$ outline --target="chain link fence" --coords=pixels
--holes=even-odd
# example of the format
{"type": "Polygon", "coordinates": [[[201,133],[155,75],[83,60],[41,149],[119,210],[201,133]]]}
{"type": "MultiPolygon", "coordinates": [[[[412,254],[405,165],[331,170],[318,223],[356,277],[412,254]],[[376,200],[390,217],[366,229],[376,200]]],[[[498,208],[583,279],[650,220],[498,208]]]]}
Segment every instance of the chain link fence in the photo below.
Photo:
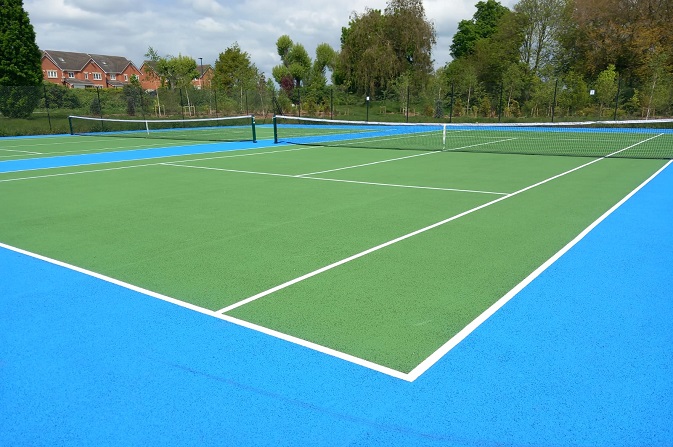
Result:
{"type": "Polygon", "coordinates": [[[588,86],[574,87],[557,80],[550,80],[525,89],[512,84],[453,84],[416,91],[405,85],[397,85],[384,92],[372,96],[350,93],[341,87],[295,88],[289,92],[262,85],[258,89],[225,91],[212,88],[198,89],[160,89],[146,92],[138,86],[129,85],[119,89],[73,89],[54,84],[29,87],[0,86],[0,136],[51,134],[69,133],[67,116],[71,115],[125,119],[178,119],[254,115],[259,124],[270,123],[274,114],[358,121],[423,122],[538,122],[656,118],[673,116],[673,91],[647,95],[620,83],[608,94],[592,91],[588,86]]]}

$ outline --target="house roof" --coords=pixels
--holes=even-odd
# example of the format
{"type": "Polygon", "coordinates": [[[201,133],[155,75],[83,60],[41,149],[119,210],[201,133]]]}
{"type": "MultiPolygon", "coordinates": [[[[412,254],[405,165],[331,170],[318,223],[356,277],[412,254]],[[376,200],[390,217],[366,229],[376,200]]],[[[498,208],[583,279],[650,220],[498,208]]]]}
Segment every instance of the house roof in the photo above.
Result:
{"type": "Polygon", "coordinates": [[[133,63],[126,58],[119,56],[112,56],[104,55],[90,54],[91,59],[101,68],[104,72],[109,73],[117,74],[122,73],[129,64],[133,63]]]}
{"type": "Polygon", "coordinates": [[[127,58],[120,56],[114,56],[94,54],[71,52],[48,50],[44,50],[43,54],[50,59],[63,71],[82,71],[88,62],[92,61],[106,73],[113,74],[120,74],[130,65],[134,65],[127,58]]]}
{"type": "Polygon", "coordinates": [[[43,55],[51,60],[59,68],[63,71],[81,71],[92,58],[86,53],[81,53],[49,50],[44,50],[43,55]]]}

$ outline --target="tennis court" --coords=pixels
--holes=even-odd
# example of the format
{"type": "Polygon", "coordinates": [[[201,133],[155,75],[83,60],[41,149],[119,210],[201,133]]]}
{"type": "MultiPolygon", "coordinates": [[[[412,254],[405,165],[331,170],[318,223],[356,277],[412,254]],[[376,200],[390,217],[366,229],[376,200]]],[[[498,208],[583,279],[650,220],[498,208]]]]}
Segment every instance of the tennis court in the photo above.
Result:
{"type": "MultiPolygon", "coordinates": [[[[471,339],[474,332],[520,292],[648,182],[664,172],[673,153],[673,131],[665,129],[592,130],[506,129],[453,129],[430,132],[396,128],[392,133],[375,128],[353,137],[353,129],[344,125],[329,139],[319,127],[293,123],[285,127],[256,126],[256,142],[214,143],[94,136],[8,139],[0,145],[0,241],[4,250],[24,254],[137,293],[145,300],[166,302],[209,322],[242,328],[237,338],[272,340],[292,349],[311,352],[309,361],[289,354],[282,362],[301,368],[323,357],[355,369],[356,375],[371,374],[411,386],[471,339]],[[540,155],[550,148],[554,156],[540,155]]],[[[452,445],[482,445],[498,441],[496,434],[477,440],[464,433],[452,445]]],[[[381,445],[392,439],[413,445],[415,437],[403,430],[398,438],[379,438],[381,445]]],[[[222,357],[212,362],[238,363],[229,347],[223,346],[222,357]]],[[[658,424],[647,421],[660,440],[673,439],[658,424]]],[[[440,440],[448,442],[463,429],[446,431],[440,440]]],[[[504,445],[529,443],[517,436],[504,445]]],[[[315,438],[315,444],[329,445],[328,438],[315,438]]],[[[655,381],[662,381],[661,370],[653,370],[655,381]]],[[[671,414],[670,402],[657,409],[671,414]]],[[[502,349],[483,355],[502,356],[502,349]]],[[[455,357],[468,355],[465,347],[455,357]]],[[[583,433],[572,444],[582,444],[583,433]]],[[[223,334],[214,337],[227,344],[223,334]]]]}

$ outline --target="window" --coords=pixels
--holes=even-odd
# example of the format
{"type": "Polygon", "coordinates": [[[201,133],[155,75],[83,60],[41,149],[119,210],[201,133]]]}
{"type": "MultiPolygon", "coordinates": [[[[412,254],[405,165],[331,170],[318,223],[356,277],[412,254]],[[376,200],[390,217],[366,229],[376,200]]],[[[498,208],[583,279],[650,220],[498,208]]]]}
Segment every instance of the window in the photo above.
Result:
{"type": "Polygon", "coordinates": [[[48,78],[57,78],[58,76],[58,74],[56,70],[48,70],[47,72],[48,78]]]}
{"type": "Polygon", "coordinates": [[[124,81],[127,82],[128,82],[128,75],[126,74],[124,74],[124,81]]]}
{"type": "Polygon", "coordinates": [[[75,78],[75,73],[73,72],[69,72],[68,75],[69,78],[75,78]]]}
{"type": "Polygon", "coordinates": [[[102,80],[102,78],[101,73],[97,72],[94,72],[93,75],[93,79],[96,80],[102,80]]]}
{"type": "Polygon", "coordinates": [[[110,79],[112,80],[116,80],[116,74],[110,74],[110,79]]]}
{"type": "Polygon", "coordinates": [[[89,73],[84,73],[84,77],[86,81],[87,80],[89,79],[89,73]]]}

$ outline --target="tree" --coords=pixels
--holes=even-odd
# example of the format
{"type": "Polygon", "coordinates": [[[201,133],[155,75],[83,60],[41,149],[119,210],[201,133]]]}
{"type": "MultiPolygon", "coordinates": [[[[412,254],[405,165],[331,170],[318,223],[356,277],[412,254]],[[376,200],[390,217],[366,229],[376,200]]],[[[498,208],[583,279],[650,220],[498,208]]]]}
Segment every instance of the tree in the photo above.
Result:
{"type": "Polygon", "coordinates": [[[522,0],[514,6],[514,11],[520,16],[523,27],[523,43],[521,47],[521,61],[528,66],[533,73],[539,74],[542,67],[552,61],[557,44],[557,37],[563,21],[559,20],[567,9],[568,0],[522,0]]]}
{"type": "Polygon", "coordinates": [[[294,43],[288,35],[282,35],[277,41],[277,53],[281,58],[282,64],[272,68],[272,74],[277,83],[287,91],[288,85],[287,79],[291,79],[292,83],[291,88],[299,87],[304,79],[308,78],[310,71],[312,62],[304,46],[298,43],[294,43]]]}
{"type": "Polygon", "coordinates": [[[618,87],[617,82],[617,73],[613,64],[610,64],[607,68],[600,73],[595,83],[596,97],[599,104],[599,116],[602,116],[603,109],[610,106],[615,103],[616,95],[618,87]]]}
{"type": "Polygon", "coordinates": [[[36,43],[34,30],[31,24],[27,13],[24,9],[22,0],[0,0],[0,65],[0,111],[4,115],[11,118],[28,118],[37,106],[41,98],[38,87],[42,85],[43,78],[41,66],[41,53],[36,43]]]}
{"type": "Polygon", "coordinates": [[[259,76],[259,72],[256,66],[250,61],[250,56],[247,52],[243,52],[236,41],[232,46],[228,47],[224,52],[219,55],[218,59],[215,63],[213,82],[220,88],[227,90],[252,88],[257,83],[259,76]]]}
{"type": "Polygon", "coordinates": [[[389,83],[403,75],[409,75],[412,86],[419,89],[424,86],[433,70],[431,50],[436,41],[436,33],[433,24],[426,18],[422,0],[389,0],[384,12],[374,9],[366,9],[364,14],[352,13],[348,28],[342,28],[341,47],[335,80],[360,93],[367,93],[374,95],[385,90],[389,83]]]}
{"type": "Polygon", "coordinates": [[[460,58],[472,54],[477,41],[484,38],[488,38],[496,32],[498,24],[503,15],[510,10],[494,0],[479,1],[476,6],[477,10],[471,20],[463,20],[459,22],[457,31],[453,38],[453,42],[450,48],[451,54],[454,58],[460,58]]]}
{"type": "Polygon", "coordinates": [[[235,90],[239,95],[239,100],[242,106],[243,96],[245,91],[250,90],[256,87],[260,78],[259,69],[250,61],[250,56],[247,52],[243,52],[236,41],[232,46],[228,47],[224,52],[220,54],[215,64],[213,80],[214,84],[225,91],[233,93],[235,90]]]}

